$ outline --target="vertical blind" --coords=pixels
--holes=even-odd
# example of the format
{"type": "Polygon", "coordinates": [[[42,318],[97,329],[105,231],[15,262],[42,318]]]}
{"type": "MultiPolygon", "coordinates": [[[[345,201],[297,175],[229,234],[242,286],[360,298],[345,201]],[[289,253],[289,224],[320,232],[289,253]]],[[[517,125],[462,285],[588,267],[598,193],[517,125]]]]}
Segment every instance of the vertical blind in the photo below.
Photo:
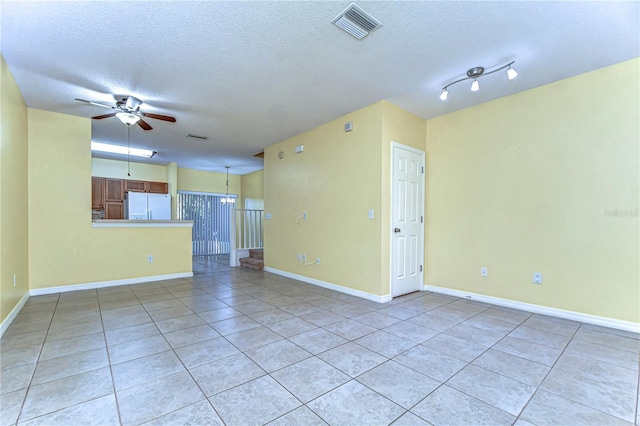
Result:
{"type": "Polygon", "coordinates": [[[230,254],[230,216],[233,212],[233,207],[220,203],[224,195],[179,191],[177,197],[177,220],[193,220],[192,249],[194,255],[230,254]]]}

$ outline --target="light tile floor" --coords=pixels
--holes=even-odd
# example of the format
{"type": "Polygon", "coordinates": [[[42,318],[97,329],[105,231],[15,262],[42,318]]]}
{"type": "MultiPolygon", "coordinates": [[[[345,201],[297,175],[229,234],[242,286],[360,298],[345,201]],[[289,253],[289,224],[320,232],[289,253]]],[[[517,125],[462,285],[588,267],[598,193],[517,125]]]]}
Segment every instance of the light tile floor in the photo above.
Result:
{"type": "Polygon", "coordinates": [[[34,297],[30,299],[1,340],[1,425],[135,425],[223,424],[230,425],[339,425],[514,424],[613,425],[638,423],[638,381],[640,342],[639,335],[431,293],[416,293],[379,304],[271,274],[228,268],[225,258],[194,258],[194,278],[34,297]]]}

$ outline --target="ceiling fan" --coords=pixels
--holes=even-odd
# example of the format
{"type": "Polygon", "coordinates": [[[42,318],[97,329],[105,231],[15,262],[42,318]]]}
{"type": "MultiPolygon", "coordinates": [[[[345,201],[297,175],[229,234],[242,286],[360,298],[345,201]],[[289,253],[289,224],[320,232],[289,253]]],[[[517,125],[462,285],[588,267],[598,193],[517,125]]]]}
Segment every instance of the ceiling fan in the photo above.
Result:
{"type": "Polygon", "coordinates": [[[143,130],[152,130],[152,127],[141,118],[144,117],[156,119],[169,122],[176,122],[175,117],[157,114],[141,112],[140,107],[143,102],[139,99],[132,96],[127,96],[116,102],[116,106],[111,106],[91,101],[76,98],[75,100],[79,102],[116,110],[113,113],[91,117],[93,119],[102,119],[115,116],[123,123],[127,125],[138,124],[143,130]]]}

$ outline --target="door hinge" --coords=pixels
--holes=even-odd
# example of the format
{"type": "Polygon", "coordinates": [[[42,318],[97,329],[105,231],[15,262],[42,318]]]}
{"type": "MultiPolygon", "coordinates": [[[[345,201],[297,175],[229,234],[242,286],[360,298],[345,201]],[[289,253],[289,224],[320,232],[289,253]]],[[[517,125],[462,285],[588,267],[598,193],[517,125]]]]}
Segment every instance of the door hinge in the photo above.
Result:
{"type": "Polygon", "coordinates": [[[424,166],[422,166],[422,174],[424,174],[424,166]]]}
{"type": "Polygon", "coordinates": [[[423,216],[421,216],[421,223],[423,223],[423,216]]]}
{"type": "Polygon", "coordinates": [[[423,266],[421,264],[420,266],[420,272],[424,271],[423,270],[423,266]]]}

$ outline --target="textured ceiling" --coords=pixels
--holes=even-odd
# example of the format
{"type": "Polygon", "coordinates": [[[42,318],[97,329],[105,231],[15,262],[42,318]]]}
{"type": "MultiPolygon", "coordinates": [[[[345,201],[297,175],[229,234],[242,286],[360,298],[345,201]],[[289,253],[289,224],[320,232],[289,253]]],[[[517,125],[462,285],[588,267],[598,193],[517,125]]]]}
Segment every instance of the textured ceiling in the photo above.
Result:
{"type": "MultiPolygon", "coordinates": [[[[640,56],[640,2],[570,1],[479,1],[355,2],[384,25],[360,42],[329,22],[351,2],[286,2],[80,1],[58,2],[1,1],[1,52],[15,77],[29,107],[86,117],[108,113],[108,109],[73,102],[76,97],[113,105],[115,98],[131,94],[144,101],[141,111],[176,116],[176,124],[148,119],[154,130],[146,132],[136,126],[131,133],[131,146],[154,149],[159,153],[148,162],[162,164],[175,160],[182,167],[222,172],[230,164],[232,173],[243,174],[262,168],[262,160],[252,156],[263,148],[384,98],[426,119],[640,56]],[[502,72],[481,78],[481,91],[471,93],[466,82],[451,87],[447,102],[438,99],[442,86],[462,76],[470,67],[501,65],[514,59],[519,78],[509,82],[502,72]],[[206,141],[185,138],[186,133],[210,136],[206,141]]],[[[92,121],[93,140],[126,144],[126,127],[115,118],[92,121]]]]}

